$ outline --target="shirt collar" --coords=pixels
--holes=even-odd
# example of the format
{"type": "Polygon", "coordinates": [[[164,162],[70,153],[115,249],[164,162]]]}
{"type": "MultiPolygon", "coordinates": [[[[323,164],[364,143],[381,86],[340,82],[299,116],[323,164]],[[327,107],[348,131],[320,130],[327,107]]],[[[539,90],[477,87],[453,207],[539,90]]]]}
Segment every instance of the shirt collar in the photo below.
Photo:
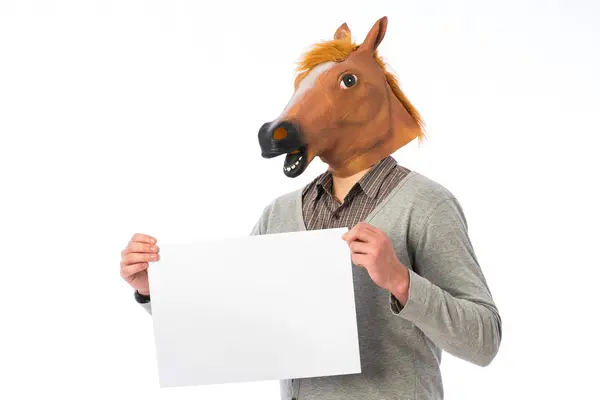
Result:
{"type": "Polygon", "coordinates": [[[328,171],[320,175],[316,180],[316,185],[317,189],[314,200],[316,200],[322,195],[323,191],[327,192],[331,195],[333,195],[333,178],[332,174],[328,171]]]}
{"type": "MultiPolygon", "coordinates": [[[[388,156],[376,164],[357,182],[356,186],[366,194],[371,199],[375,199],[379,192],[381,185],[388,174],[397,166],[397,162],[392,156],[388,156]]],[[[315,182],[317,189],[313,200],[317,200],[324,190],[333,196],[333,176],[328,170],[317,178],[315,182]]]]}
{"type": "Polygon", "coordinates": [[[376,198],[383,182],[390,172],[397,166],[397,162],[392,156],[388,156],[373,166],[358,182],[358,183],[363,191],[369,198],[374,199],[376,198]]]}

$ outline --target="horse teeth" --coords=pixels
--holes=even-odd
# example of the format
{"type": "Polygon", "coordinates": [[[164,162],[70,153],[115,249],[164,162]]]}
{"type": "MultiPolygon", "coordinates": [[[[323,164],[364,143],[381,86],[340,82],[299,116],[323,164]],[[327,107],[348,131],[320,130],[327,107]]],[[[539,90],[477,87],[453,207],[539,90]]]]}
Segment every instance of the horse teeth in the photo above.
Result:
{"type": "Polygon", "coordinates": [[[302,160],[302,156],[301,155],[298,161],[302,160]]]}
{"type": "Polygon", "coordinates": [[[295,169],[296,165],[292,165],[291,168],[291,169],[295,169]]]}

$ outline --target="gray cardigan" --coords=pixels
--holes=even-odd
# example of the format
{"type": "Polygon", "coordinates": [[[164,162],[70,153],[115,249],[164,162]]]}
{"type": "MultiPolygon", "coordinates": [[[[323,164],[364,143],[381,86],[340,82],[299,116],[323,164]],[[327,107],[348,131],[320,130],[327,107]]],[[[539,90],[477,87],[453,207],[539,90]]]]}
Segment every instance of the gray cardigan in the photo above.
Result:
{"type": "MultiPolygon", "coordinates": [[[[353,269],[362,374],[286,380],[281,382],[281,400],[324,400],[443,399],[443,389],[440,368],[442,350],[462,359],[480,366],[487,366],[498,352],[501,340],[501,320],[468,236],[466,219],[456,198],[443,186],[412,170],[369,215],[365,221],[385,231],[391,239],[399,260],[410,269],[409,300],[402,308],[389,293],[375,285],[364,268],[353,269]]],[[[303,220],[301,199],[302,189],[278,197],[267,206],[252,231],[253,235],[289,232],[306,230],[303,220]]],[[[151,313],[150,303],[142,305],[151,313]]]]}

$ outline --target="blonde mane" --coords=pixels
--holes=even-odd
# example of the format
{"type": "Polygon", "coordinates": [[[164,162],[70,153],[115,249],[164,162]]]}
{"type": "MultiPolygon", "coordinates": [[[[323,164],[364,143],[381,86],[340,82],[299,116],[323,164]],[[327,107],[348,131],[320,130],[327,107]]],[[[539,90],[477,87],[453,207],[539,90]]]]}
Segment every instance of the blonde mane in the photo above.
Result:
{"type": "MultiPolygon", "coordinates": [[[[296,83],[318,65],[327,62],[342,62],[356,50],[359,46],[347,39],[333,40],[321,42],[314,45],[310,50],[306,52],[298,63],[296,71],[297,72],[296,83]]],[[[389,85],[392,91],[405,108],[409,114],[421,129],[421,133],[424,131],[424,123],[421,116],[399,87],[397,78],[387,69],[386,65],[376,51],[375,58],[378,65],[384,74],[389,85]]],[[[418,138],[420,142],[424,134],[422,133],[418,138]]]]}

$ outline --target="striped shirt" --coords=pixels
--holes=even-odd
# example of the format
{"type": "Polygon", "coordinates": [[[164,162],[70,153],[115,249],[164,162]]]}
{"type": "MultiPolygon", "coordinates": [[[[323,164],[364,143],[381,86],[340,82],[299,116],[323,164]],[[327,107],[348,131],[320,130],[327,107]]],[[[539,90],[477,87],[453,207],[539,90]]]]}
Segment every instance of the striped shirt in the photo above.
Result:
{"type": "Polygon", "coordinates": [[[302,198],[304,222],[308,230],[327,229],[346,227],[350,229],[359,222],[366,218],[374,209],[411,170],[399,165],[391,155],[379,162],[354,185],[345,197],[342,204],[333,196],[333,176],[328,170],[316,178],[304,188],[302,198]]]}

